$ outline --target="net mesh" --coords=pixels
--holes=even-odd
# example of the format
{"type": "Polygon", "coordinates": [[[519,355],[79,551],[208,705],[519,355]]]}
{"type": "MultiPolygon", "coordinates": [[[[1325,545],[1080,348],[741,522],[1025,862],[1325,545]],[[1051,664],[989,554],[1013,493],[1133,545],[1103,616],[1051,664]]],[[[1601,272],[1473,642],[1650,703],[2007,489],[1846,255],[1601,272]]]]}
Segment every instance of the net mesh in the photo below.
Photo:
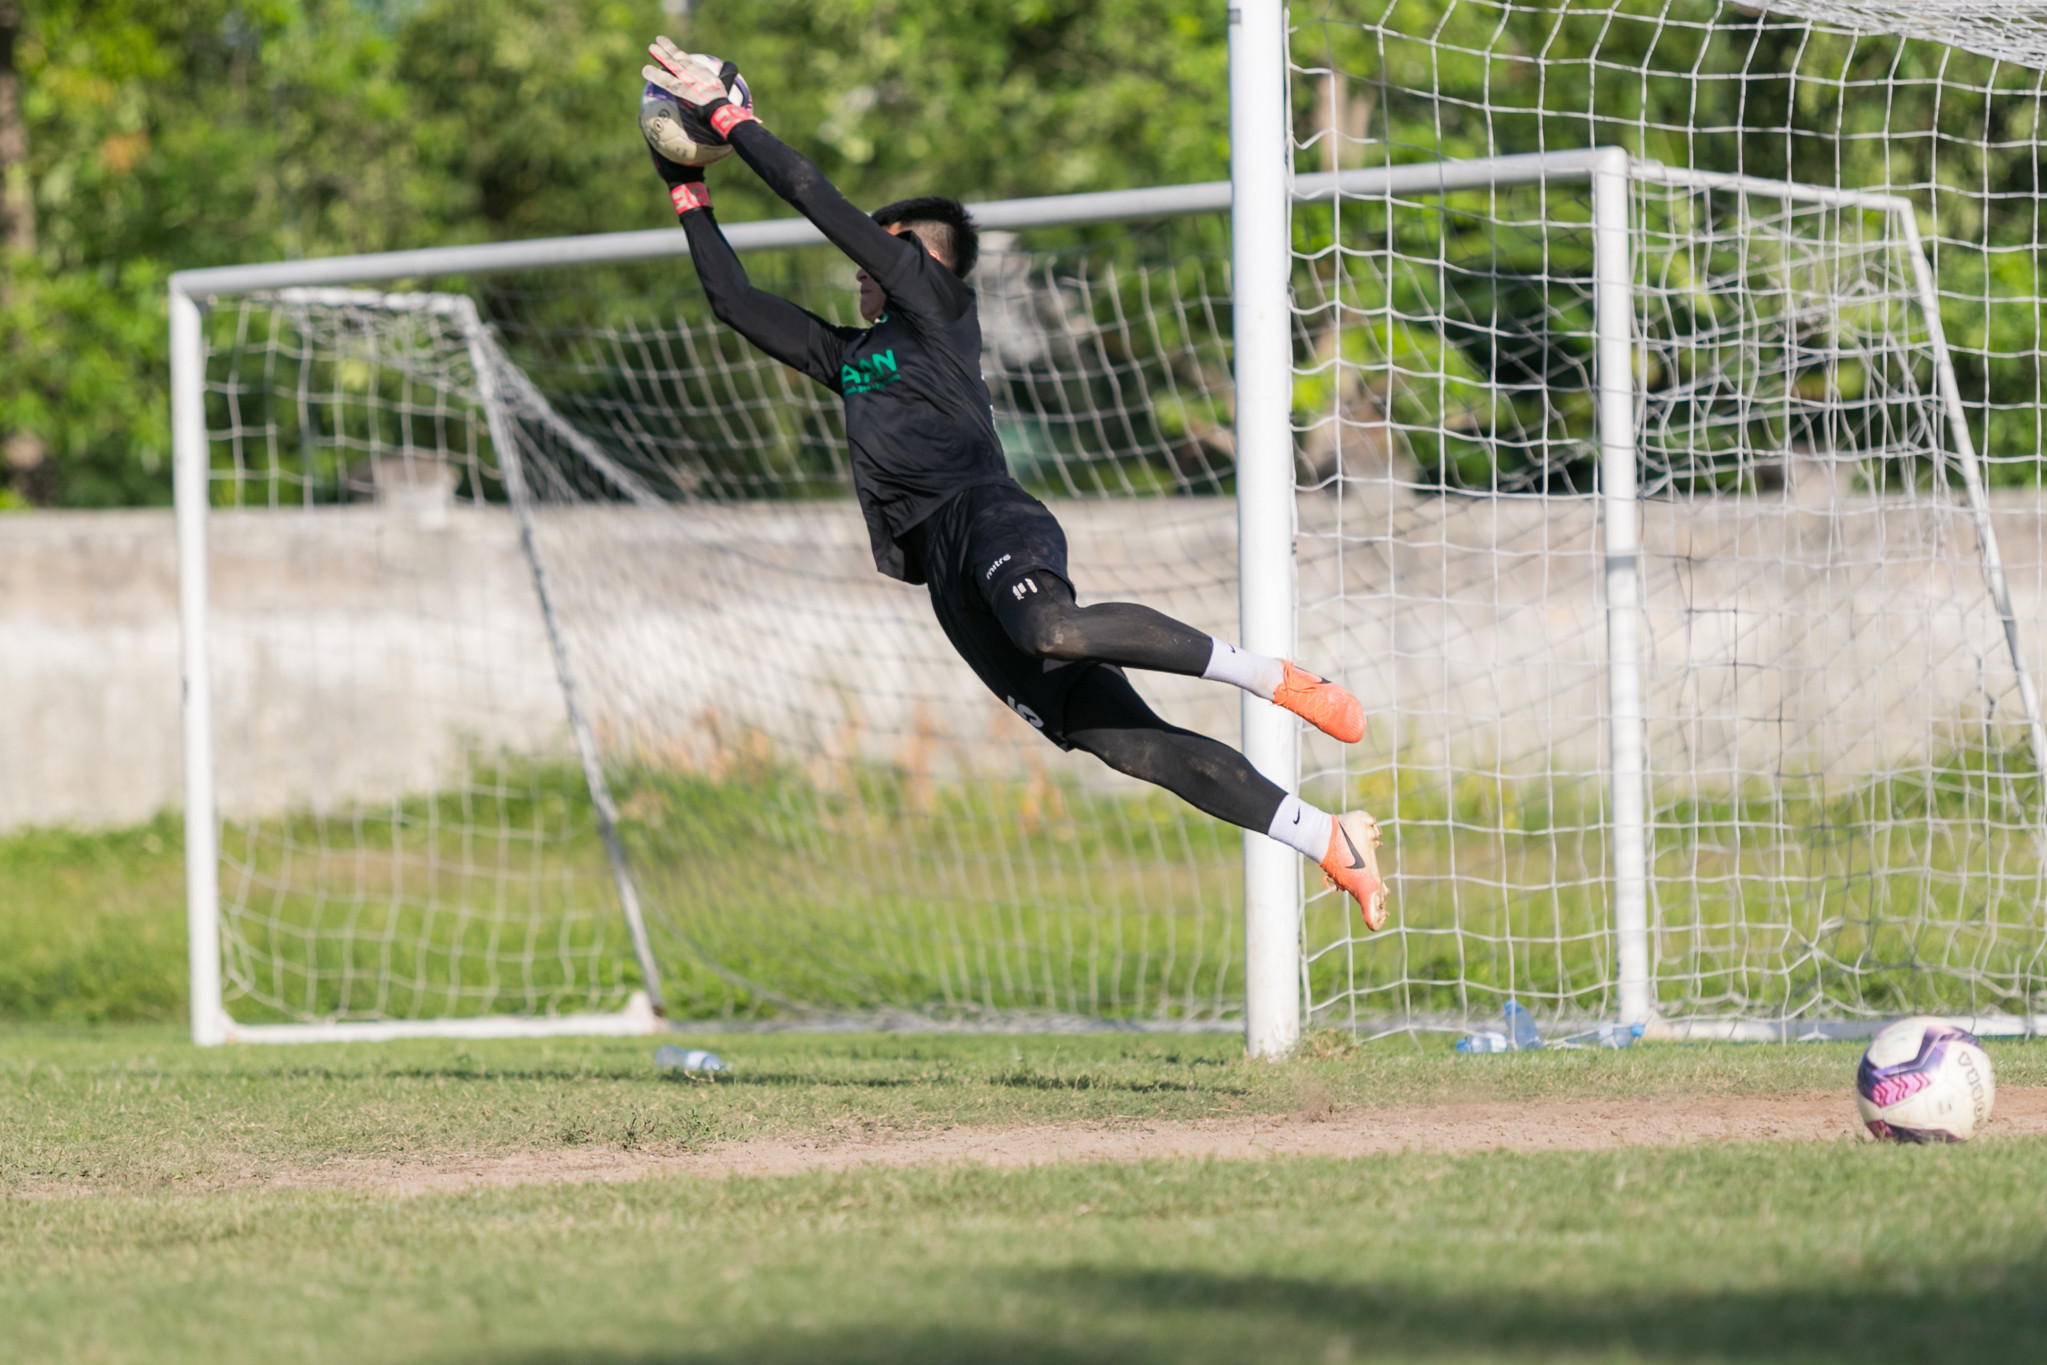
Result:
{"type": "MultiPolygon", "coordinates": [[[[656,495],[623,510],[552,421],[522,421],[519,448],[542,493],[536,531],[623,813],[631,858],[664,940],[675,944],[670,991],[690,1013],[802,1008],[904,1008],[953,1016],[1052,1014],[1204,1022],[1237,1011],[1236,833],[1048,745],[979,684],[940,634],[922,590],[879,577],[853,509],[837,397],[767,360],[704,315],[694,281],[669,269],[661,282],[626,282],[614,306],[588,289],[525,280],[491,300],[508,351],[575,430],[633,431],[618,450],[620,472],[656,495]],[[679,294],[650,324],[647,289],[679,294]]],[[[1227,295],[1216,223],[1182,223],[1059,249],[999,241],[981,269],[987,376],[1013,472],[1062,511],[1084,597],[1136,597],[1223,630],[1234,610],[1233,511],[1216,492],[1227,372],[1215,309],[1227,295]]],[[[856,318],[849,266],[826,255],[754,259],[754,276],[830,318],[856,318]]],[[[1216,724],[1228,698],[1193,696],[1216,724]]]]}
{"type": "Polygon", "coordinates": [[[501,589],[526,571],[512,527],[480,512],[503,493],[501,471],[474,403],[474,371],[442,313],[416,306],[365,310],[300,301],[255,301],[213,314],[209,406],[215,457],[209,621],[219,722],[215,755],[223,819],[223,951],[232,1002],[253,1018],[408,1018],[575,1009],[623,997],[613,912],[588,894],[589,800],[552,773],[545,743],[564,715],[541,624],[528,599],[501,589]]]}
{"type": "MultiPolygon", "coordinates": [[[[1296,154],[1305,169],[1340,170],[1439,158],[1621,146],[1638,158],[1631,196],[1652,992],[1666,1017],[1841,1017],[1913,1010],[2030,1011],[2040,987],[2040,804],[2029,732],[1937,370],[1941,356],[1915,274],[1914,214],[1931,218],[1927,252],[1960,379],[1960,412],[1985,450],[1991,493],[2023,620],[2038,619],[2037,320],[2036,72],[1905,36],[1957,17],[1927,6],[1879,33],[1708,4],[1331,3],[1295,30],[1296,154]]],[[[1392,933],[1365,939],[1334,896],[1308,901],[1309,1008],[1317,1020],[1494,1017],[1508,995],[1557,1017],[1609,1015],[1616,1005],[1606,754],[1608,710],[1592,361],[1591,246],[1585,189],[1547,184],[1403,201],[1365,193],[1296,212],[1297,300],[1311,335],[1300,356],[1302,639],[1340,638],[1340,670],[1387,720],[1378,749],[1309,745],[1308,788],[1368,805],[1387,823],[1399,910],[1392,933]]]]}
{"type": "MultiPolygon", "coordinates": [[[[212,599],[228,1004],[239,1019],[416,1018],[614,1008],[641,981],[570,720],[570,688],[587,724],[674,1017],[900,1012],[982,1021],[1080,1018],[1197,1027],[1241,1016],[1239,833],[1044,742],[981,687],[940,635],[921,591],[876,575],[850,491],[837,399],[760,356],[710,318],[686,263],[432,281],[432,293],[291,291],[217,303],[206,326],[214,488],[212,599]]],[[[1294,16],[1295,157],[1302,172],[1621,145],[1636,158],[1628,209],[1642,522],[1652,964],[1657,1008],[1669,1016],[1840,1016],[1914,1008],[2027,1010],[2040,987],[2040,790],[1939,365],[1950,356],[2024,624],[2039,619],[2038,73],[2021,63],[2038,26],[1956,6],[1762,13],[1701,3],[1347,0],[1294,16]],[[1919,293],[1910,214],[1921,220],[1947,352],[1919,293]]],[[[1303,883],[1310,1022],[1462,1024],[1515,996],[1553,1018],[1605,1017],[1615,1009],[1591,215],[1586,181],[1563,174],[1423,196],[1354,192],[1294,212],[1299,657],[1364,696],[1373,729],[1355,749],[1307,736],[1301,782],[1310,800],[1374,811],[1388,832],[1396,927],[1364,938],[1348,902],[1303,883]]],[[[1226,637],[1237,629],[1226,224],[1202,217],[991,239],[978,272],[990,394],[1012,471],[1062,517],[1082,601],[1138,600],[1226,637]]],[[[755,281],[841,322],[855,317],[850,266],[823,251],[750,254],[755,281]]],[[[1234,738],[1237,694],[1185,679],[1134,678],[1176,724],[1234,738]]]]}
{"type": "MultiPolygon", "coordinates": [[[[288,689],[348,692],[354,712],[430,712],[433,719],[375,736],[347,772],[322,767],[247,784],[222,765],[231,836],[224,918],[239,1008],[301,1017],[550,1010],[617,997],[636,975],[542,626],[541,588],[599,756],[673,1016],[898,1011],[965,1019],[1120,1018],[1195,1027],[1241,1013],[1238,833],[1045,742],[985,690],[943,639],[921,590],[878,576],[850,492],[837,397],[761,356],[711,319],[687,265],[510,277],[429,295],[303,290],[249,298],[211,320],[217,503],[216,562],[244,525],[275,526],[377,576],[378,610],[355,614],[320,588],[267,584],[283,617],[318,616],[332,632],[288,689]],[[446,803],[511,788],[520,812],[547,810],[546,828],[463,827],[470,880],[437,880],[446,803]],[[366,883],[350,862],[386,840],[405,846],[413,875],[366,883]],[[512,981],[466,945],[474,937],[517,949],[512,981]],[[518,558],[522,500],[533,559],[518,558]]],[[[1136,598],[1222,633],[1236,614],[1223,224],[1193,219],[1029,242],[995,237],[979,271],[987,377],[1013,473],[1061,512],[1084,598],[1136,598]]],[[[817,251],[751,256],[755,280],[842,322],[856,317],[850,267],[817,251]]],[[[222,750],[267,751],[282,770],[317,751],[287,742],[271,696],[249,699],[222,750]]],[[[1182,680],[1143,681],[1174,718],[1227,734],[1236,694],[1182,680]]]]}
{"type": "Polygon", "coordinates": [[[1910,5],[1890,0],[1772,0],[1768,5],[1755,7],[1779,15],[1798,16],[1822,22],[1832,32],[1854,31],[1916,38],[2027,67],[2047,68],[2047,11],[2028,0],[1926,0],[1910,5]]]}

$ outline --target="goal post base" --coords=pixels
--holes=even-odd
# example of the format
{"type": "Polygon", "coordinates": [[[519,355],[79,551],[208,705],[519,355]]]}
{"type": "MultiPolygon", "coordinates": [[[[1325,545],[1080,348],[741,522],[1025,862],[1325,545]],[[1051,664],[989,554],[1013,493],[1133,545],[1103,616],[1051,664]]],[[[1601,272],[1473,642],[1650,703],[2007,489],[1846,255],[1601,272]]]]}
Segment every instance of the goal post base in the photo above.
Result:
{"type": "Polygon", "coordinates": [[[656,1014],[646,993],[635,991],[622,1011],[607,1013],[590,1012],[539,1016],[497,1015],[455,1019],[332,1021],[289,1024],[254,1025],[225,1020],[223,1041],[230,1043],[274,1044],[372,1042],[425,1038],[476,1040],[586,1036],[595,1037],[652,1036],[670,1031],[669,1025],[656,1014]]]}

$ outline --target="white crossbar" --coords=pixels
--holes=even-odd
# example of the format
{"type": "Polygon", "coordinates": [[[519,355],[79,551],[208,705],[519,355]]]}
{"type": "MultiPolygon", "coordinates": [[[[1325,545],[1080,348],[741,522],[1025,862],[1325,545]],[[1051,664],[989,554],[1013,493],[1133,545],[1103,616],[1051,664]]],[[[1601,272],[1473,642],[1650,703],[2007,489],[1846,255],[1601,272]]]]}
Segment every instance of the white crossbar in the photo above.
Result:
{"type": "MultiPolygon", "coordinates": [[[[328,286],[687,257],[688,240],[679,227],[638,231],[538,239],[187,270],[172,275],[171,290],[195,298],[226,297],[296,286],[328,286]]],[[[1293,178],[1292,199],[1300,203],[1383,195],[1438,194],[1460,190],[1589,177],[1600,157],[1598,149],[1300,175],[1293,178]]],[[[976,203],[968,206],[981,229],[1010,231],[1220,213],[1232,206],[1229,180],[1180,185],[976,203]]],[[[742,252],[821,245],[824,237],[806,218],[786,218],[723,225],[733,249],[742,252]]]]}
{"type": "Polygon", "coordinates": [[[645,992],[634,992],[624,1009],[616,1012],[525,1016],[500,1015],[438,1020],[331,1021],[260,1026],[227,1021],[220,1041],[259,1044],[373,1042],[415,1038],[477,1039],[540,1038],[575,1036],[643,1036],[663,1032],[667,1027],[654,1011],[645,992]]]}

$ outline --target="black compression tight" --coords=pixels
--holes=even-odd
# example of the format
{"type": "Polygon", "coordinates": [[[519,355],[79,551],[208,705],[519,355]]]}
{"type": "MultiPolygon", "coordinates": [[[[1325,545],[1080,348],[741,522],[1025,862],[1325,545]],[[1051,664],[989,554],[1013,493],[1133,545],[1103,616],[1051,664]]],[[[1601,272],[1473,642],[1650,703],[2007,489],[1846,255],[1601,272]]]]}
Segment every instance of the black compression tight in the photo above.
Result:
{"type": "Polygon", "coordinates": [[[1284,794],[1281,788],[1256,771],[1240,752],[1218,741],[1168,724],[1151,710],[1122,674],[1107,668],[1093,668],[1075,682],[1065,704],[1065,737],[1075,748],[1091,754],[1118,771],[1162,787],[1206,813],[1246,829],[1267,833],[1284,794]]]}
{"type": "MultiPolygon", "coordinates": [[[[1119,672],[1099,667],[1087,671],[1073,686],[1065,705],[1064,730],[1067,741],[1118,771],[1169,790],[1204,812],[1244,828],[1266,833],[1285,793],[1258,772],[1238,751],[1211,738],[1171,725],[1155,714],[1119,672]]],[[[1009,587],[998,593],[993,608],[1007,635],[1021,649],[1036,658],[1063,661],[1087,660],[1198,677],[1206,669],[1212,650],[1211,636],[1136,603],[1107,603],[1079,608],[1068,585],[1049,573],[1035,572],[1014,581],[1030,586],[1020,594],[1009,587]]]]}
{"type": "Polygon", "coordinates": [[[1128,667],[1200,677],[1209,664],[1213,643],[1210,636],[1148,607],[1127,603],[1104,603],[1082,608],[1076,604],[1071,588],[1052,574],[1037,572],[1023,576],[997,595],[993,609],[1010,639],[1032,657],[1061,661],[1093,660],[1128,667]]]}

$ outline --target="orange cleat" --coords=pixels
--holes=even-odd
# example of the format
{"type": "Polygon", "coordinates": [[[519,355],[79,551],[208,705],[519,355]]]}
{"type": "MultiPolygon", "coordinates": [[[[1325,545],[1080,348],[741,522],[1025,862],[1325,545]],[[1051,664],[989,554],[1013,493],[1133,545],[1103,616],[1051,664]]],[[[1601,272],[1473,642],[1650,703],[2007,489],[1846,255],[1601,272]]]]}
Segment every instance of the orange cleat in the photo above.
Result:
{"type": "Polygon", "coordinates": [[[1366,731],[1366,717],[1360,701],[1344,687],[1298,668],[1291,662],[1283,661],[1283,680],[1273,696],[1274,703],[1298,715],[1325,733],[1346,743],[1359,742],[1366,731]]]}
{"type": "Polygon", "coordinates": [[[1340,888],[1359,901],[1366,929],[1376,932],[1384,927],[1388,919],[1387,890],[1379,872],[1377,853],[1381,838],[1375,819],[1365,812],[1346,812],[1335,817],[1329,852],[1319,865],[1325,873],[1325,884],[1340,888]]]}

